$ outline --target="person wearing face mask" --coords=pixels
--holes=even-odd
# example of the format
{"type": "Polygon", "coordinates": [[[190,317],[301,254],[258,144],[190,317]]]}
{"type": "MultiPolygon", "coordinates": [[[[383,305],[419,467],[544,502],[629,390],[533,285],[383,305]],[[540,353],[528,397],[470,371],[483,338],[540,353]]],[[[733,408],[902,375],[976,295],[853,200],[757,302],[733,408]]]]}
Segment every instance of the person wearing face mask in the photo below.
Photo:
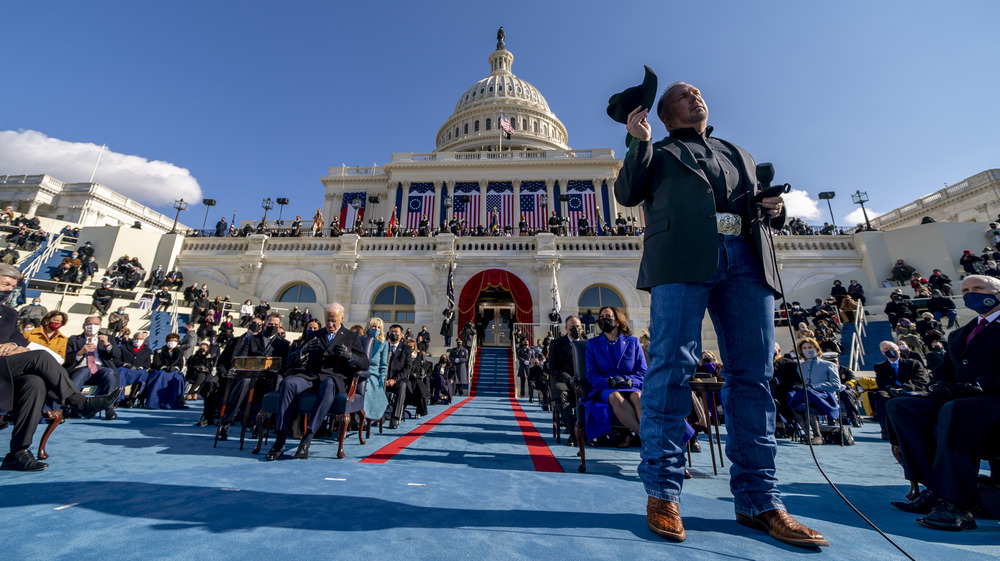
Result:
{"type": "MultiPolygon", "coordinates": [[[[282,363],[278,375],[282,375],[288,367],[289,342],[277,336],[282,323],[280,312],[273,312],[268,315],[261,324],[259,318],[255,318],[251,321],[248,333],[253,332],[250,336],[244,338],[234,356],[265,357],[281,357],[282,363]]],[[[275,388],[276,378],[262,377],[255,381],[244,377],[233,381],[226,407],[226,416],[220,421],[219,440],[227,440],[229,426],[246,405],[251,386],[255,384],[254,398],[250,406],[252,411],[257,408],[264,395],[275,388]]]]}
{"type": "Polygon", "coordinates": [[[619,420],[631,433],[622,440],[621,447],[637,445],[639,440],[633,435],[639,433],[642,412],[640,401],[644,378],[647,368],[645,357],[637,337],[632,336],[630,327],[623,313],[615,307],[605,306],[599,310],[597,325],[603,334],[587,341],[586,356],[586,377],[590,387],[588,395],[582,398],[586,414],[586,439],[591,441],[612,432],[611,417],[612,410],[619,420]]]}
{"type": "Polygon", "coordinates": [[[167,334],[165,345],[154,352],[152,358],[152,362],[147,382],[142,391],[146,408],[153,409],[176,409],[184,407],[183,394],[186,383],[182,371],[184,367],[184,358],[183,353],[179,347],[180,336],[175,333],[167,334]]]}
{"type": "Polygon", "coordinates": [[[962,281],[961,290],[965,306],[977,314],[968,324],[948,334],[948,353],[934,374],[927,396],[902,397],[889,401],[886,405],[894,454],[900,459],[907,479],[924,483],[927,488],[915,499],[908,502],[892,502],[893,506],[905,511],[926,514],[916,522],[931,529],[958,531],[978,527],[972,512],[978,507],[979,497],[976,477],[980,470],[980,460],[992,458],[999,435],[1000,416],[1000,336],[1000,280],[988,276],[970,275],[962,281]]]}
{"type": "MultiPolygon", "coordinates": [[[[306,341],[297,354],[290,356],[288,362],[293,364],[280,386],[275,422],[276,431],[274,444],[265,457],[266,462],[277,460],[282,454],[292,419],[292,404],[298,395],[308,391],[316,392],[317,398],[309,415],[309,423],[294,455],[295,459],[308,459],[311,440],[330,413],[341,415],[339,422],[347,424],[350,417],[345,413],[348,402],[347,391],[352,379],[360,371],[369,369],[370,361],[360,336],[352,332],[343,325],[344,307],[335,301],[324,309],[325,329],[308,332],[304,337],[306,341]]],[[[337,457],[343,457],[339,451],[337,457]]]]}
{"type": "Polygon", "coordinates": [[[800,324],[807,324],[809,316],[809,312],[804,308],[802,307],[800,303],[796,301],[797,302],[792,302],[792,309],[790,315],[790,319],[791,325],[796,326],[800,324]]]}
{"type": "Polygon", "coordinates": [[[900,319],[904,318],[912,320],[915,317],[913,311],[908,302],[903,298],[901,294],[894,293],[890,296],[890,300],[886,305],[883,311],[887,316],[893,329],[895,329],[900,319]]]}
{"type": "Polygon", "coordinates": [[[37,326],[44,325],[43,319],[48,313],[47,308],[41,305],[40,297],[34,297],[31,302],[20,309],[18,313],[18,319],[19,325],[23,328],[26,323],[31,322],[37,326]]]}
{"type": "Polygon", "coordinates": [[[929,346],[929,351],[925,356],[927,370],[932,373],[936,371],[948,358],[948,354],[942,341],[934,341],[929,346]]]}
{"type": "MultiPolygon", "coordinates": [[[[902,351],[910,350],[923,351],[923,343],[917,328],[911,320],[907,318],[901,318],[894,331],[897,339],[903,347],[902,351]]],[[[907,356],[905,352],[903,354],[904,358],[915,358],[907,356]]]]}
{"type": "Polygon", "coordinates": [[[95,309],[101,317],[106,315],[113,302],[115,296],[115,292],[111,287],[110,282],[104,282],[101,287],[95,290],[93,296],[91,311],[92,313],[95,309]]]}
{"type": "Polygon", "coordinates": [[[68,322],[68,316],[64,313],[57,310],[47,313],[44,317],[40,318],[40,327],[28,331],[25,335],[29,343],[33,342],[43,346],[53,351],[60,356],[59,361],[65,360],[67,341],[67,337],[59,331],[68,322]]]}
{"type": "Polygon", "coordinates": [[[834,298],[838,308],[844,296],[848,294],[846,287],[843,286],[841,280],[835,280],[831,289],[830,295],[834,298]]]}
{"type": "Polygon", "coordinates": [[[14,243],[8,243],[6,249],[0,251],[0,263],[15,265],[20,258],[19,252],[16,249],[14,243]]]}
{"type": "Polygon", "coordinates": [[[439,358],[438,362],[433,366],[431,374],[431,391],[430,404],[450,404],[452,400],[451,386],[452,372],[451,362],[447,354],[442,354],[439,358]]]}
{"type": "MultiPolygon", "coordinates": [[[[388,405],[388,401],[385,392],[385,385],[388,366],[388,358],[389,348],[383,332],[384,326],[382,319],[374,316],[368,322],[366,336],[373,338],[373,344],[369,367],[369,376],[365,393],[364,411],[367,419],[373,422],[382,418],[388,405]]],[[[317,330],[319,327],[316,321],[317,330]]]]}
{"type": "Polygon", "coordinates": [[[899,345],[891,341],[882,341],[880,345],[880,350],[887,360],[876,364],[872,367],[875,372],[877,389],[872,393],[871,398],[877,419],[881,428],[881,436],[883,440],[889,440],[888,419],[886,412],[886,404],[888,400],[907,395],[920,395],[925,393],[929,380],[927,372],[919,362],[901,357],[899,345]]]}
{"type": "Polygon", "coordinates": [[[462,337],[458,337],[456,341],[456,346],[448,351],[449,359],[453,368],[452,391],[454,396],[465,396],[465,388],[469,385],[468,368],[468,364],[469,352],[462,337]]]}
{"type": "Polygon", "coordinates": [[[567,317],[565,323],[566,335],[553,339],[549,346],[549,351],[546,357],[550,383],[550,396],[555,420],[561,419],[569,434],[567,445],[575,446],[576,407],[577,397],[574,390],[572,382],[574,367],[573,363],[572,346],[574,341],[585,341],[585,334],[582,322],[579,317],[571,315],[567,317]]]}
{"type": "Polygon", "coordinates": [[[946,316],[948,320],[947,329],[951,329],[955,327],[957,323],[957,314],[956,307],[952,299],[943,295],[939,290],[933,291],[930,299],[927,304],[927,309],[932,315],[934,320],[939,322],[946,316]]]}
{"type": "Polygon", "coordinates": [[[162,308],[169,310],[172,303],[172,296],[166,286],[163,286],[155,293],[151,311],[156,311],[162,308]]]}
{"type": "Polygon", "coordinates": [[[835,393],[839,391],[840,381],[836,365],[820,358],[820,346],[815,339],[808,338],[798,341],[796,349],[801,362],[800,368],[806,384],[803,388],[801,378],[788,395],[788,405],[793,411],[805,439],[804,443],[810,442],[814,445],[823,445],[823,440],[818,419],[819,414],[837,417],[839,413],[835,393]],[[807,410],[805,396],[808,391],[809,408],[807,410]]]}
{"type": "MultiPolygon", "coordinates": [[[[117,367],[122,364],[120,349],[106,333],[100,333],[102,319],[98,316],[90,316],[85,319],[83,334],[70,336],[67,341],[64,365],[77,388],[81,389],[86,385],[97,385],[101,394],[107,394],[119,389],[119,378],[117,367]]],[[[118,417],[113,408],[108,407],[104,419],[113,420],[118,417]]]]}
{"type": "Polygon", "coordinates": [[[857,301],[861,302],[862,305],[865,305],[866,299],[863,286],[854,279],[851,279],[849,284],[847,288],[847,294],[857,301]]]}
{"type": "Polygon", "coordinates": [[[112,335],[116,336],[120,333],[128,326],[129,319],[129,315],[127,314],[124,306],[119,306],[117,310],[109,315],[109,330],[112,335]]]}
{"type": "Polygon", "coordinates": [[[403,344],[402,329],[401,325],[392,325],[389,330],[387,337],[389,349],[388,354],[388,363],[386,387],[386,392],[392,395],[393,413],[390,423],[390,429],[395,429],[402,420],[403,413],[409,388],[409,378],[413,368],[413,357],[411,351],[407,345],[403,344]]]}
{"type": "Polygon", "coordinates": [[[207,339],[200,342],[197,350],[195,351],[187,362],[186,376],[185,377],[191,390],[184,398],[188,401],[193,401],[197,399],[197,389],[201,387],[214,368],[217,355],[212,352],[212,342],[207,339]]]}

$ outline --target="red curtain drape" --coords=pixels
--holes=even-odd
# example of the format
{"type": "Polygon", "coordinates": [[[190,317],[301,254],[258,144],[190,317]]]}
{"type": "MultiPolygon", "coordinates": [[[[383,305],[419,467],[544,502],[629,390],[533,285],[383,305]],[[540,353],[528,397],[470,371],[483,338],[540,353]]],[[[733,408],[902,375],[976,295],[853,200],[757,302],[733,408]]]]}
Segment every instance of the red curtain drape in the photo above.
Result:
{"type": "Polygon", "coordinates": [[[459,314],[459,331],[468,322],[473,321],[475,317],[475,307],[481,293],[486,290],[498,288],[509,292],[512,296],[515,306],[515,315],[517,323],[533,323],[533,306],[530,292],[525,284],[515,275],[501,269],[489,269],[474,275],[463,287],[458,304],[459,314]]]}

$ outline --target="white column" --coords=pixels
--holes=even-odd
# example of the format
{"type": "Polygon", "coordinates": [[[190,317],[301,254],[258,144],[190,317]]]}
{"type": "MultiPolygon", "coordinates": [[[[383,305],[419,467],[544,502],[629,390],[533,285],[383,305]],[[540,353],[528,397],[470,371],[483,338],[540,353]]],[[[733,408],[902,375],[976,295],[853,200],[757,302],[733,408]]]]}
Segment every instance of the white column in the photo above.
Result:
{"type": "Polygon", "coordinates": [[[480,180],[479,183],[480,189],[479,224],[486,228],[489,226],[487,219],[488,214],[487,203],[487,188],[488,182],[485,180],[480,180]]]}
{"type": "Polygon", "coordinates": [[[547,231],[548,229],[548,220],[551,216],[552,211],[556,209],[559,203],[560,202],[554,199],[554,188],[555,180],[549,178],[545,183],[548,203],[547,203],[545,219],[543,221],[542,228],[547,231]]]}
{"type": "Polygon", "coordinates": [[[402,181],[402,198],[398,228],[404,228],[408,221],[408,212],[409,192],[410,181],[402,181]]]}

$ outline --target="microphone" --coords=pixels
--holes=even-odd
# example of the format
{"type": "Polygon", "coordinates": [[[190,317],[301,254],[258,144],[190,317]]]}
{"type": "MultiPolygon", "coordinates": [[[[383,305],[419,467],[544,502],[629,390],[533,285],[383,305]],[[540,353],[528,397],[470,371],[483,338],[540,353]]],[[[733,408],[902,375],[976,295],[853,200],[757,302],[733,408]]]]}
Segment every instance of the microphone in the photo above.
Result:
{"type": "Polygon", "coordinates": [[[756,175],[758,182],[762,184],[764,189],[769,188],[775,176],[775,171],[772,163],[761,163],[756,166],[756,175]]]}

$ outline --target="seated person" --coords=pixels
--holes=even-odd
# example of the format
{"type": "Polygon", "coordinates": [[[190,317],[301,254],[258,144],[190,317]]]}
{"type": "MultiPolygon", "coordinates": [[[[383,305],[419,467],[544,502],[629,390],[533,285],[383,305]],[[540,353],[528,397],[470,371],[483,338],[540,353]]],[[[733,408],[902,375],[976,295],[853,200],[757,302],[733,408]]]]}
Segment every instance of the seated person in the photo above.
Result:
{"type": "Polygon", "coordinates": [[[852,370],[838,363],[838,371],[841,387],[839,394],[840,402],[845,414],[853,427],[861,427],[862,423],[860,403],[860,394],[857,388],[857,383],[856,378],[852,370]]]}
{"type": "Polygon", "coordinates": [[[64,258],[60,264],[61,265],[67,263],[78,269],[82,267],[83,262],[79,256],[78,252],[74,251],[71,255],[64,258]]]}
{"type": "Polygon", "coordinates": [[[184,282],[182,274],[175,265],[170,272],[166,275],[164,283],[165,288],[176,291],[178,289],[182,286],[184,282]]]}
{"type": "MultiPolygon", "coordinates": [[[[28,351],[28,341],[20,332],[16,324],[17,312],[12,308],[0,303],[0,410],[12,411],[13,427],[10,443],[10,451],[4,458],[0,470],[37,471],[47,468],[47,464],[38,461],[29,449],[47,397],[59,403],[73,407],[82,417],[89,418],[110,407],[117,397],[118,391],[88,399],[81,394],[63,367],[45,350],[28,351]]],[[[21,277],[21,273],[12,265],[0,264],[0,302],[5,301],[21,277]]]]}
{"type": "MultiPolygon", "coordinates": [[[[641,417],[640,397],[647,366],[638,338],[632,336],[630,327],[623,313],[615,307],[607,306],[600,309],[598,316],[598,326],[603,334],[587,341],[586,361],[587,369],[586,376],[590,386],[590,393],[582,398],[586,413],[586,439],[591,441],[612,431],[611,412],[631,433],[638,434],[641,417]]],[[[624,447],[637,444],[637,437],[630,435],[620,443],[624,447]]]]}
{"type": "MultiPolygon", "coordinates": [[[[249,335],[242,340],[226,367],[228,369],[231,365],[232,358],[245,356],[252,357],[279,357],[282,361],[281,368],[277,375],[279,376],[287,369],[289,342],[277,335],[282,324],[280,314],[276,312],[268,315],[265,322],[256,317],[251,323],[251,330],[247,330],[249,335]]],[[[243,412],[251,387],[255,387],[253,403],[250,404],[251,410],[258,409],[265,393],[272,390],[277,382],[275,377],[268,376],[253,380],[244,377],[233,381],[226,407],[226,414],[220,421],[219,440],[226,440],[228,436],[228,428],[239,413],[243,412]]],[[[208,403],[206,398],[206,408],[208,403]]]]}
{"type": "Polygon", "coordinates": [[[193,401],[197,399],[197,389],[201,387],[205,380],[213,371],[218,356],[212,352],[212,344],[210,340],[206,339],[200,342],[198,348],[187,361],[186,379],[193,390],[185,396],[186,401],[193,401]]]}
{"type": "Polygon", "coordinates": [[[405,406],[412,405],[415,409],[415,418],[419,418],[427,414],[430,391],[428,378],[433,366],[430,362],[425,360],[424,354],[416,350],[416,343],[408,329],[408,335],[403,341],[403,345],[408,348],[413,360],[410,371],[404,405],[400,410],[400,414],[405,406]]]}
{"type": "Polygon", "coordinates": [[[534,356],[528,371],[529,391],[529,403],[533,402],[533,395],[536,390],[539,395],[539,403],[543,406],[543,410],[548,410],[548,397],[547,393],[548,387],[547,374],[544,369],[543,357],[534,356]]]}
{"type": "Polygon", "coordinates": [[[14,243],[8,242],[6,249],[0,251],[0,263],[15,265],[20,258],[20,254],[16,249],[14,243]]]}
{"type": "Polygon", "coordinates": [[[899,346],[891,341],[882,341],[880,345],[880,350],[887,360],[876,364],[872,367],[875,372],[877,389],[871,396],[871,401],[875,411],[875,415],[881,427],[881,436],[883,440],[889,440],[888,421],[886,413],[886,404],[888,400],[907,395],[924,395],[929,381],[926,370],[919,362],[901,357],[899,346]]]}
{"type": "Polygon", "coordinates": [[[890,300],[885,307],[883,313],[887,314],[888,318],[894,330],[900,318],[914,319],[914,313],[911,307],[905,300],[901,294],[895,292],[890,296],[890,300]]]}
{"type": "Polygon", "coordinates": [[[855,281],[857,280],[852,279],[847,289],[848,296],[849,294],[854,300],[859,302],[864,306],[866,302],[866,298],[864,292],[863,286],[855,281]]]}
{"type": "Polygon", "coordinates": [[[701,359],[696,367],[693,378],[710,378],[717,377],[721,378],[723,365],[711,351],[706,350],[702,352],[701,359]]]}
{"type": "Polygon", "coordinates": [[[171,333],[166,336],[165,345],[153,352],[149,376],[146,388],[143,392],[146,407],[152,409],[175,409],[182,406],[181,397],[184,391],[185,383],[184,377],[181,373],[184,367],[184,358],[183,353],[179,346],[180,336],[176,333],[171,333]]]}
{"type": "Polygon", "coordinates": [[[1000,291],[1000,280],[988,276],[970,275],[963,279],[961,287],[965,305],[979,315],[974,320],[949,334],[949,353],[943,364],[935,372],[928,396],[899,397],[886,404],[894,453],[901,461],[907,479],[924,483],[927,488],[914,500],[907,502],[892,502],[893,506],[905,511],[929,515],[916,521],[923,526],[934,529],[957,531],[977,528],[973,513],[979,502],[976,476],[980,470],[980,460],[993,457],[997,451],[997,428],[1000,421],[1000,378],[996,366],[1000,361],[1000,307],[997,296],[1000,291]]]}
{"type": "Polygon", "coordinates": [[[409,347],[402,341],[402,327],[398,325],[392,325],[389,330],[387,337],[389,349],[388,354],[388,364],[386,384],[386,393],[392,395],[393,412],[389,428],[394,430],[401,421],[405,407],[407,395],[410,389],[410,374],[413,368],[413,355],[409,347]]]}
{"type": "Polygon", "coordinates": [[[438,362],[434,365],[431,377],[431,391],[430,404],[450,404],[452,399],[451,389],[452,369],[451,363],[447,354],[442,354],[439,358],[438,362]]]}
{"type": "Polygon", "coordinates": [[[927,304],[927,308],[935,320],[940,322],[943,317],[948,317],[947,329],[951,329],[955,327],[957,320],[957,313],[954,303],[951,298],[945,297],[938,289],[932,292],[931,297],[927,304]]]}
{"type": "Polygon", "coordinates": [[[295,459],[307,459],[312,437],[322,424],[334,405],[336,399],[346,400],[346,393],[352,379],[358,371],[369,369],[370,363],[360,337],[343,326],[344,307],[335,302],[325,308],[326,329],[308,332],[304,336],[305,342],[298,354],[289,358],[294,363],[289,375],[281,382],[276,417],[276,432],[274,444],[265,457],[268,462],[278,459],[282,454],[292,419],[292,405],[297,395],[306,391],[318,391],[318,398],[309,416],[309,424],[296,452],[295,459]]]}
{"type": "Polygon", "coordinates": [[[30,303],[23,306],[18,313],[18,319],[19,325],[23,328],[26,323],[30,321],[36,326],[43,325],[42,320],[48,313],[47,309],[41,305],[40,298],[34,297],[30,303]]]}
{"type": "MultiPolygon", "coordinates": [[[[119,389],[119,376],[117,368],[121,363],[121,351],[107,333],[101,333],[101,319],[98,315],[85,318],[82,334],[70,336],[67,341],[65,360],[63,364],[77,388],[81,389],[88,384],[97,385],[101,394],[109,394],[119,389]]],[[[116,420],[117,415],[112,406],[105,411],[105,420],[116,420]]]]}
{"type": "Polygon", "coordinates": [[[809,329],[806,323],[802,322],[802,323],[797,324],[796,329],[794,332],[794,337],[797,342],[804,339],[811,339],[815,337],[815,333],[809,329]]]}
{"type": "Polygon", "coordinates": [[[896,337],[899,342],[906,345],[908,349],[919,351],[923,351],[923,341],[915,325],[908,318],[901,318],[895,330],[896,337]]]}
{"type": "Polygon", "coordinates": [[[914,272],[910,281],[910,285],[916,296],[921,296],[921,289],[925,287],[928,283],[927,279],[922,277],[918,272],[914,272]]]}
{"type": "Polygon", "coordinates": [[[936,290],[941,292],[945,296],[952,296],[952,290],[951,279],[946,275],[942,273],[941,269],[934,269],[931,276],[927,280],[927,285],[932,291],[936,290]]]}
{"type": "Polygon", "coordinates": [[[841,301],[840,308],[841,319],[843,323],[854,323],[857,317],[858,301],[850,295],[846,295],[841,301]]]}
{"type": "Polygon", "coordinates": [[[100,288],[96,289],[93,294],[92,306],[90,311],[92,312],[96,310],[100,316],[106,315],[111,306],[116,293],[111,287],[111,282],[105,281],[100,288]]]}
{"type": "Polygon", "coordinates": [[[66,349],[68,338],[59,331],[68,321],[68,316],[63,312],[55,310],[46,314],[40,321],[40,327],[28,331],[25,335],[26,339],[30,343],[34,342],[53,351],[60,357],[60,361],[65,360],[66,349]]]}
{"type": "Polygon", "coordinates": [[[935,342],[943,339],[943,329],[940,323],[934,319],[933,313],[928,311],[921,314],[921,319],[915,323],[915,328],[921,339],[925,347],[928,347],[935,342]]]}
{"type": "Polygon", "coordinates": [[[51,275],[50,280],[63,283],[75,283],[77,279],[78,270],[69,263],[64,263],[51,275]]]}
{"type": "Polygon", "coordinates": [[[172,297],[166,286],[162,286],[155,294],[151,309],[151,311],[156,311],[162,309],[169,310],[172,304],[172,297]]]}
{"type": "Polygon", "coordinates": [[[802,339],[797,344],[797,353],[802,363],[800,370],[804,378],[805,388],[800,382],[794,386],[788,397],[788,405],[794,412],[797,421],[804,433],[804,442],[822,446],[823,440],[817,414],[830,416],[839,415],[835,394],[840,391],[840,379],[836,365],[820,358],[820,348],[816,339],[802,339]],[[806,405],[806,393],[808,393],[808,409],[806,405]]]}
{"type": "MultiPolygon", "coordinates": [[[[369,374],[365,396],[364,410],[366,418],[374,421],[383,418],[388,405],[388,401],[385,392],[385,384],[388,367],[388,356],[389,346],[386,342],[383,331],[384,325],[382,319],[373,316],[368,322],[367,336],[373,339],[372,355],[370,359],[369,374]]],[[[319,321],[311,319],[306,326],[306,332],[320,329],[319,321]]]]}
{"type": "Polygon", "coordinates": [[[549,347],[549,352],[546,357],[550,386],[550,398],[553,408],[564,424],[570,436],[568,443],[575,444],[576,408],[577,401],[572,380],[574,369],[572,353],[572,341],[579,341],[584,339],[583,322],[576,316],[570,315],[565,320],[566,335],[553,339],[549,347]]]}

